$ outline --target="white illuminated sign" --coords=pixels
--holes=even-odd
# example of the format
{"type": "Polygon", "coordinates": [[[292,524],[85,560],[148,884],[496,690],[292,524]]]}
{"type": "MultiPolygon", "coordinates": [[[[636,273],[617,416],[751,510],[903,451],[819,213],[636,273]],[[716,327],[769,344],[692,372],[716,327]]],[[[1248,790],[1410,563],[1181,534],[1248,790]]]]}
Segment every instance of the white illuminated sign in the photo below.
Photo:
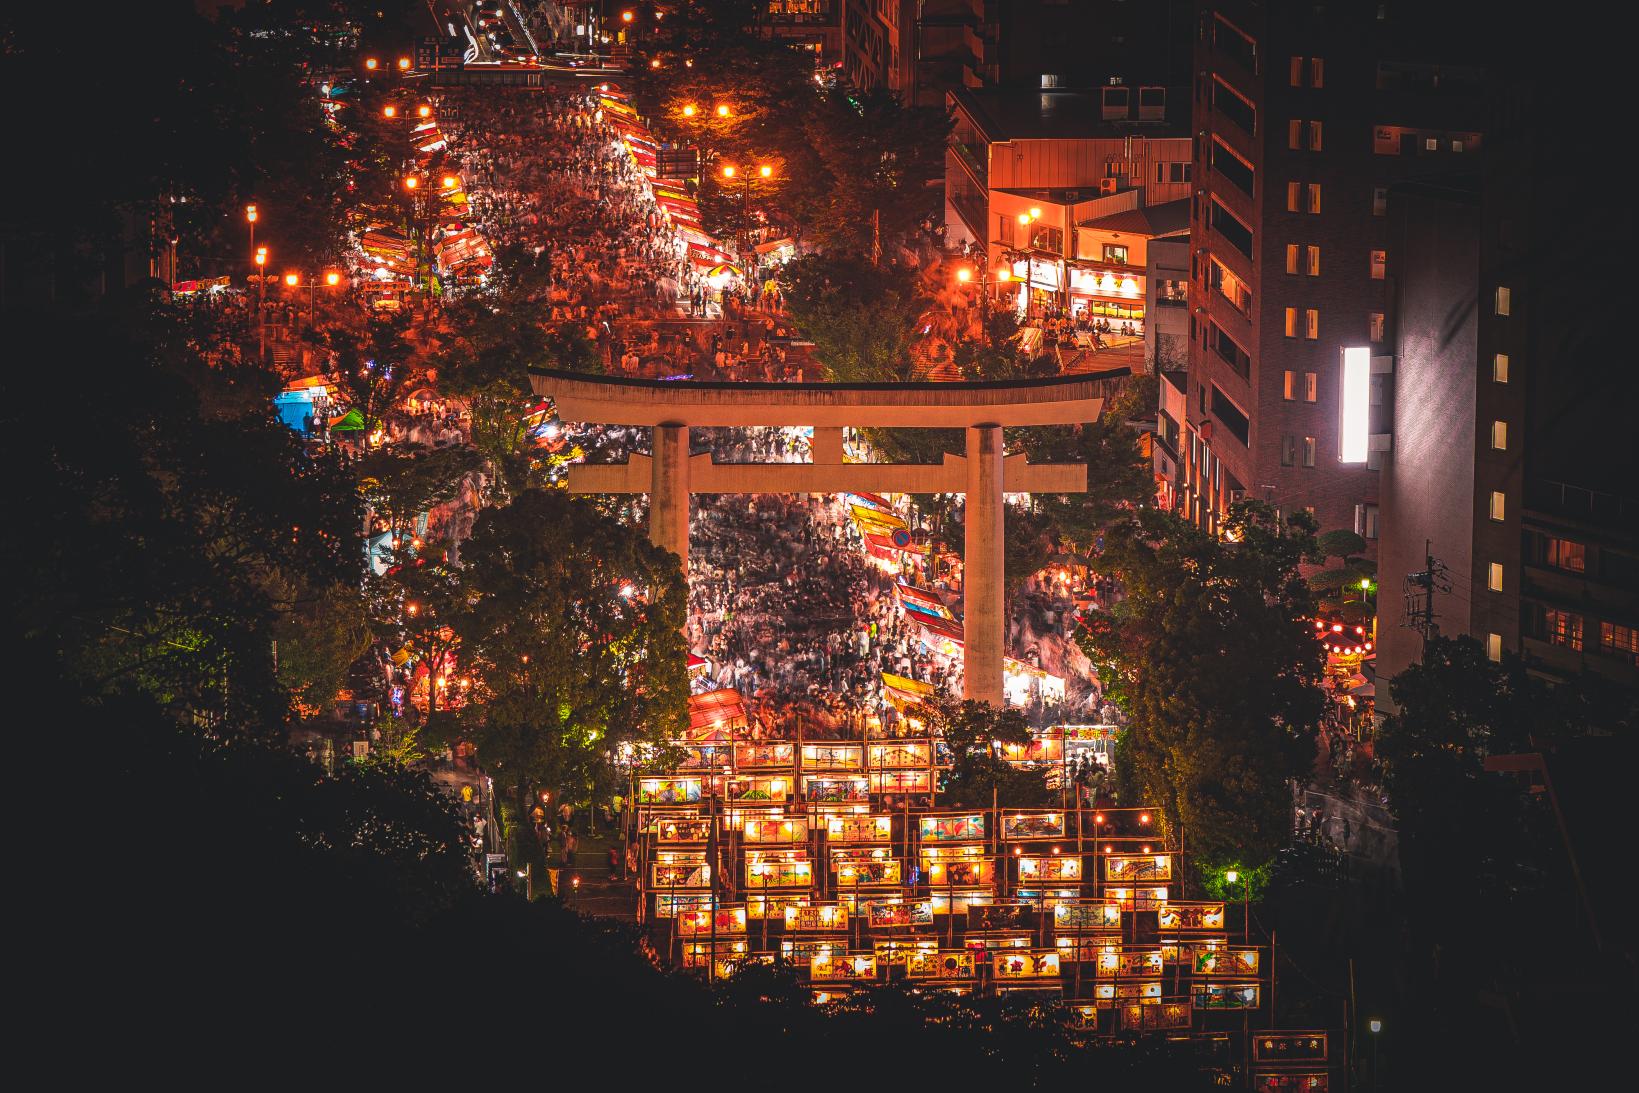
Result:
{"type": "Polygon", "coordinates": [[[1369,417],[1370,375],[1370,350],[1365,347],[1347,347],[1342,350],[1340,461],[1344,463],[1363,463],[1367,461],[1369,417]]]}

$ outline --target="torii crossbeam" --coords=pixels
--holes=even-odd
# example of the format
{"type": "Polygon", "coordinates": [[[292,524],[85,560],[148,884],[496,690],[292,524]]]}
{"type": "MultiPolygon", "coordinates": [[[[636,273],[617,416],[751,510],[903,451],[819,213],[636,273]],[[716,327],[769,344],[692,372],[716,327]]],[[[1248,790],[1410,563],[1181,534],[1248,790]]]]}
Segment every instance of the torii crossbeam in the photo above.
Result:
{"type": "Polygon", "coordinates": [[[1088,471],[1084,464],[1030,465],[1022,455],[1003,456],[1002,428],[1012,426],[1077,424],[1095,421],[1102,408],[1105,378],[1080,376],[1013,382],[866,384],[789,384],[642,380],[538,370],[530,374],[535,394],[552,398],[563,420],[652,427],[652,456],[633,455],[625,465],[573,465],[568,472],[571,493],[649,493],[651,541],[678,554],[687,573],[690,493],[962,493],[966,495],[964,558],[964,685],[966,697],[1002,704],[1004,639],[1004,493],[1085,493],[1088,471]],[[708,454],[689,456],[689,429],[693,426],[813,426],[814,438],[810,463],[722,464],[708,454]],[[966,455],[946,455],[939,464],[844,463],[842,427],[963,428],[966,432],[966,455]]]}

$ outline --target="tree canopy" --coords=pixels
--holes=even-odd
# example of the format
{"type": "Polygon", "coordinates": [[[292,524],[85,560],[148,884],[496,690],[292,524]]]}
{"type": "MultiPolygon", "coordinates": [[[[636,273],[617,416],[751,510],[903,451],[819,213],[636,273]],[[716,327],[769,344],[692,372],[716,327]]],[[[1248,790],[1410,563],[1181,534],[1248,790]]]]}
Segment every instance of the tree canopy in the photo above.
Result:
{"type": "Polygon", "coordinates": [[[1232,506],[1221,540],[1170,514],[1147,508],[1107,539],[1107,553],[1122,574],[1126,596],[1111,609],[1087,618],[1076,639],[1128,720],[1118,757],[1120,782],[1161,805],[1167,823],[1183,830],[1189,851],[1206,872],[1232,861],[1253,869],[1267,862],[1285,842],[1290,830],[1290,779],[1299,776],[1313,756],[1314,734],[1326,700],[1318,685],[1323,658],[1308,623],[1313,603],[1297,568],[1314,543],[1313,518],[1301,510],[1278,524],[1272,509],[1257,502],[1232,506]]]}

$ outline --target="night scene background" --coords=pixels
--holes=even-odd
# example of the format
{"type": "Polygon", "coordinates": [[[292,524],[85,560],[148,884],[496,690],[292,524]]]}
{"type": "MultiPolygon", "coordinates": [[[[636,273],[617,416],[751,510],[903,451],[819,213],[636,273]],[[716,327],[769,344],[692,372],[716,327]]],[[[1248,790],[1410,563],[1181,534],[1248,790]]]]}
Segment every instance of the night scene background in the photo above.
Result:
{"type": "Polygon", "coordinates": [[[247,1082],[277,1071],[428,1081],[436,1071],[665,1087],[1374,1090],[1627,1087],[1634,1066],[1631,797],[1639,700],[1639,387],[1621,290],[1635,218],[1625,189],[1631,49],[1615,7],[1354,0],[155,0],[118,6],[10,5],[0,19],[9,144],[0,227],[6,449],[15,496],[3,537],[13,735],[37,864],[22,883],[25,1028],[80,1044],[53,1067],[247,1082]]]}

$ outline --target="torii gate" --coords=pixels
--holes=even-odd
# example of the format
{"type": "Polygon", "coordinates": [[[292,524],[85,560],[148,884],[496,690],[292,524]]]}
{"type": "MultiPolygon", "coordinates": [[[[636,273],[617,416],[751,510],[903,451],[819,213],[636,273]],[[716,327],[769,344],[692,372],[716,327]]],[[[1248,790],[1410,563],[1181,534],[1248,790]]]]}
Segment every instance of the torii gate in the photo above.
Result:
{"type": "Polygon", "coordinates": [[[1029,465],[1023,455],[1004,457],[1002,427],[1075,424],[1096,421],[1103,405],[1098,377],[1063,377],[1015,382],[843,384],[664,381],[588,375],[543,369],[530,373],[535,394],[552,398],[563,420],[652,427],[652,456],[633,454],[625,465],[572,465],[567,488],[574,494],[650,494],[650,541],[679,555],[687,574],[690,493],[962,493],[966,495],[964,558],[964,691],[968,698],[1003,704],[1004,606],[1004,493],[1078,493],[1087,491],[1086,464],[1029,465]],[[710,454],[689,456],[689,429],[696,426],[813,426],[811,463],[722,464],[710,454]],[[941,464],[843,463],[842,427],[965,428],[966,456],[946,454],[941,464]]]}

